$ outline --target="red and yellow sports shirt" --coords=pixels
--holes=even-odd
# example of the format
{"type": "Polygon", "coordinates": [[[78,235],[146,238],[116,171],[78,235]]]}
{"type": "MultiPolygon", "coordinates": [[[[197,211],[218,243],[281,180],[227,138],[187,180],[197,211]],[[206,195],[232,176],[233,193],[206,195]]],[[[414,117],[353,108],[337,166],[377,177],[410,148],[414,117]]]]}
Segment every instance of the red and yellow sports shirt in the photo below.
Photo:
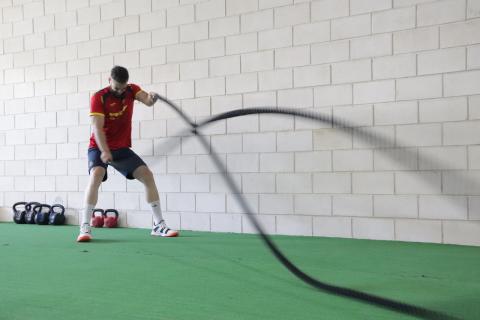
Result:
{"type": "MultiPolygon", "coordinates": [[[[91,99],[90,116],[101,116],[105,117],[104,127],[103,129],[105,133],[108,146],[112,150],[131,147],[131,138],[132,120],[134,101],[137,94],[143,90],[137,85],[129,83],[121,98],[116,97],[110,90],[110,87],[104,88],[93,95],[91,99]]],[[[95,139],[94,134],[91,134],[89,148],[98,148],[95,139]]]]}

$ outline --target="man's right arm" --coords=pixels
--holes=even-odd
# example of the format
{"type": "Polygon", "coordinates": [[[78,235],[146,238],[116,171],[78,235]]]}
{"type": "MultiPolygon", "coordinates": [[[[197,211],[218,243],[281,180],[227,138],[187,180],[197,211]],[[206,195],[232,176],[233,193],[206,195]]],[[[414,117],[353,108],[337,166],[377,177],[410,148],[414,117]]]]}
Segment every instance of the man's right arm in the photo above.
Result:
{"type": "Polygon", "coordinates": [[[103,129],[104,125],[104,116],[96,115],[91,115],[91,124],[92,124],[95,141],[101,152],[101,160],[106,163],[113,161],[111,152],[109,148],[106,140],[106,136],[103,129]]]}

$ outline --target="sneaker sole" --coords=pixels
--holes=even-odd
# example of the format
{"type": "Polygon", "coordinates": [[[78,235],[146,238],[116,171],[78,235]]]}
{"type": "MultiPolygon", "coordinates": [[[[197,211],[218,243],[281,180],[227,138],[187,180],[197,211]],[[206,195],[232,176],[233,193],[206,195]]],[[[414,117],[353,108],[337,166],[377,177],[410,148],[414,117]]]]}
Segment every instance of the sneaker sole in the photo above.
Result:
{"type": "Polygon", "coordinates": [[[77,241],[78,242],[90,242],[92,238],[91,236],[84,235],[82,236],[78,236],[77,241]]]}
{"type": "Polygon", "coordinates": [[[153,236],[162,237],[175,237],[179,236],[179,232],[178,231],[174,231],[176,232],[173,232],[168,235],[157,234],[153,232],[151,232],[152,237],[153,236]]]}

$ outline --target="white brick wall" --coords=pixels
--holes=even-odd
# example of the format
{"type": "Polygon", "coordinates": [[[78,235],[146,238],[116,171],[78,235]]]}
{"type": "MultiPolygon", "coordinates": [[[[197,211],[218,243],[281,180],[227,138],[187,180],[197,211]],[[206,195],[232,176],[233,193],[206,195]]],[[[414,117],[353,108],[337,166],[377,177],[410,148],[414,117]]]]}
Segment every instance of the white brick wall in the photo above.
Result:
{"type": "MultiPolygon", "coordinates": [[[[229,119],[202,130],[248,200],[270,233],[467,244],[480,244],[478,220],[478,184],[480,129],[480,9],[476,1],[454,0],[400,1],[331,0],[311,1],[276,0],[134,1],[74,1],[50,0],[42,2],[8,1],[0,8],[0,161],[0,180],[13,184],[16,190],[0,190],[0,201],[9,207],[10,202],[34,193],[49,199],[60,193],[72,209],[81,207],[86,180],[86,148],[90,132],[88,106],[91,94],[107,85],[108,73],[114,63],[129,67],[132,81],[175,100],[192,117],[201,118],[238,108],[261,106],[304,108],[363,127],[352,129],[290,117],[266,115],[229,119]]],[[[172,224],[185,229],[255,233],[228,190],[206,150],[194,137],[182,138],[177,135],[186,127],[168,107],[159,103],[152,110],[136,103],[134,115],[133,146],[155,172],[166,213],[172,224]]],[[[122,176],[112,172],[101,194],[101,201],[124,211],[124,226],[147,227],[152,223],[140,184],[127,184],[122,176]]]]}

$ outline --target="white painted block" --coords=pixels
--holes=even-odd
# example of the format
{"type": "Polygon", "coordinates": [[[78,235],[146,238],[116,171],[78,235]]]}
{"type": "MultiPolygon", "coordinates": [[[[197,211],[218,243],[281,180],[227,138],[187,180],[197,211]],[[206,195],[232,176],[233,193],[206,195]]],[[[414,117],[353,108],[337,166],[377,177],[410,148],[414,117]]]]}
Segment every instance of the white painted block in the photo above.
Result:
{"type": "Polygon", "coordinates": [[[54,112],[46,112],[42,113],[39,113],[35,114],[36,119],[35,120],[35,127],[37,128],[56,127],[56,113],[54,112]]]}
{"type": "Polygon", "coordinates": [[[226,12],[225,6],[226,8],[225,0],[210,0],[212,1],[201,2],[195,5],[195,16],[196,20],[210,20],[215,18],[224,17],[226,12]]]}
{"type": "Polygon", "coordinates": [[[314,43],[325,42],[330,40],[330,22],[316,22],[318,23],[313,23],[294,26],[293,31],[293,45],[301,45],[314,43]]]}
{"type": "Polygon", "coordinates": [[[449,170],[467,169],[467,151],[466,147],[460,146],[462,147],[435,147],[423,148],[419,149],[419,166],[420,170],[436,170],[440,169],[449,170]]]}
{"type": "Polygon", "coordinates": [[[211,141],[213,149],[217,151],[217,153],[237,153],[242,151],[242,136],[237,134],[238,135],[226,135],[212,136],[211,141]]]}
{"type": "MultiPolygon", "coordinates": [[[[153,47],[160,46],[176,44],[179,42],[179,29],[176,27],[173,27],[169,28],[152,30],[152,45],[153,47]]],[[[174,53],[173,51],[172,54],[174,53]]]]}
{"type": "Polygon", "coordinates": [[[275,92],[260,92],[258,93],[252,93],[244,94],[243,97],[243,103],[244,107],[268,106],[275,106],[276,104],[276,96],[275,92]]]}
{"type": "Polygon", "coordinates": [[[394,221],[390,219],[385,219],[357,218],[353,218],[352,223],[353,237],[358,238],[364,239],[381,240],[394,240],[394,221]]]}
{"type": "Polygon", "coordinates": [[[289,235],[306,236],[311,236],[313,233],[313,226],[312,217],[302,216],[293,216],[287,215],[289,216],[277,216],[277,234],[289,235]]]}
{"type": "Polygon", "coordinates": [[[310,173],[293,173],[291,174],[277,174],[276,184],[277,186],[276,190],[280,193],[287,193],[291,194],[300,193],[312,193],[312,178],[310,173]]]}
{"type": "Polygon", "coordinates": [[[43,129],[36,129],[26,130],[25,133],[25,143],[28,144],[42,144],[46,143],[46,130],[42,128],[43,129]]]}
{"type": "Polygon", "coordinates": [[[341,85],[323,86],[314,88],[314,103],[315,107],[322,107],[336,105],[343,105],[352,104],[353,100],[352,93],[352,85],[348,84],[341,85]]]}
{"type": "Polygon", "coordinates": [[[39,192],[44,191],[55,191],[55,177],[53,176],[49,177],[35,177],[35,191],[39,192]]]}
{"type": "Polygon", "coordinates": [[[395,234],[396,240],[414,242],[426,242],[441,243],[442,239],[442,227],[440,221],[429,221],[413,220],[410,219],[406,220],[395,220],[395,234]]]}
{"type": "Polygon", "coordinates": [[[209,21],[209,34],[210,38],[222,37],[237,34],[240,32],[240,18],[237,16],[233,16],[229,17],[216,19],[209,21]]]}
{"type": "Polygon", "coordinates": [[[55,47],[62,46],[67,44],[67,35],[66,30],[56,30],[58,31],[54,31],[46,32],[45,37],[46,47],[55,47]]]}
{"type": "Polygon", "coordinates": [[[327,150],[344,149],[348,149],[352,147],[352,143],[353,139],[351,130],[346,131],[338,128],[330,128],[328,129],[318,129],[313,132],[314,138],[314,150],[327,150]]]}
{"type": "Polygon", "coordinates": [[[200,40],[208,39],[209,33],[208,27],[208,23],[206,20],[205,22],[201,22],[185,25],[180,26],[180,41],[183,42],[197,41],[200,40]]]}
{"type": "Polygon", "coordinates": [[[374,165],[376,171],[393,171],[418,170],[418,153],[416,148],[390,148],[386,149],[382,148],[374,151],[374,165]]]}
{"type": "Polygon", "coordinates": [[[140,15],[140,31],[154,30],[166,28],[166,11],[156,11],[149,13],[140,15]]]}
{"type": "Polygon", "coordinates": [[[184,61],[193,60],[194,58],[194,46],[191,42],[186,44],[182,44],[174,45],[167,46],[167,63],[184,61]]]}
{"type": "Polygon", "coordinates": [[[393,173],[385,172],[356,172],[352,174],[352,183],[353,193],[362,194],[393,194],[394,190],[394,177],[393,173]]]}
{"type": "Polygon", "coordinates": [[[94,75],[79,76],[78,79],[78,88],[79,92],[91,91],[96,90],[101,87],[101,83],[100,74],[92,74],[94,75]]]}
{"type": "Polygon", "coordinates": [[[274,19],[273,10],[265,10],[246,14],[241,16],[241,23],[242,33],[246,33],[259,31],[273,29],[274,19]]]}
{"type": "Polygon", "coordinates": [[[368,195],[333,195],[332,205],[333,215],[342,216],[372,216],[373,212],[373,200],[372,196],[368,195]]]}
{"type": "Polygon", "coordinates": [[[170,63],[170,64],[155,66],[152,67],[153,81],[155,83],[172,82],[177,81],[181,78],[180,77],[179,65],[170,63]]]}
{"type": "MultiPolygon", "coordinates": [[[[269,215],[256,215],[255,217],[259,223],[263,231],[263,232],[267,232],[269,234],[275,234],[276,227],[275,224],[275,220],[276,222],[275,216],[269,215]]],[[[245,233],[250,233],[257,234],[258,232],[257,230],[251,222],[251,221],[248,217],[244,216],[242,218],[242,232],[245,233]]]]}
{"type": "Polygon", "coordinates": [[[415,7],[405,7],[403,8],[393,9],[380,12],[376,12],[372,14],[372,33],[383,33],[414,28],[416,25],[416,11],[415,7]]]}
{"type": "MultiPolygon", "coordinates": [[[[57,147],[57,159],[73,159],[78,158],[79,154],[79,148],[77,143],[68,143],[66,144],[58,144],[57,147]]],[[[88,136],[85,137],[88,138],[88,136]]]]}
{"type": "Polygon", "coordinates": [[[416,195],[407,196],[397,195],[374,195],[374,216],[378,217],[395,218],[418,218],[418,201],[416,195]]]}
{"type": "Polygon", "coordinates": [[[210,213],[214,212],[217,213],[225,212],[226,206],[225,194],[220,194],[208,193],[202,194],[196,193],[196,212],[203,212],[210,213]]]}
{"type": "Polygon", "coordinates": [[[418,109],[417,102],[413,101],[405,101],[403,102],[396,102],[375,104],[374,109],[374,121],[376,125],[384,125],[403,124],[418,123],[418,109]]]}
{"type": "Polygon", "coordinates": [[[156,175],[155,178],[159,192],[161,193],[172,192],[180,192],[181,185],[180,184],[180,176],[176,175],[156,175]]]}
{"type": "Polygon", "coordinates": [[[469,119],[480,119],[480,95],[475,95],[477,96],[471,96],[470,95],[468,105],[469,103],[469,119]]]}
{"type": "Polygon", "coordinates": [[[469,146],[468,149],[468,165],[470,169],[480,169],[480,146],[469,146]]]}
{"type": "Polygon", "coordinates": [[[17,68],[19,69],[14,69],[6,70],[5,73],[5,82],[6,84],[15,83],[19,83],[24,82],[25,77],[23,68],[17,68]]]}
{"type": "Polygon", "coordinates": [[[441,25],[440,30],[440,47],[449,47],[474,44],[478,43],[479,39],[479,35],[477,31],[480,25],[480,21],[478,19],[474,19],[452,24],[441,25]]]}
{"type": "Polygon", "coordinates": [[[79,191],[78,188],[78,177],[74,176],[73,177],[67,176],[56,176],[55,179],[55,191],[79,191]]]}
{"type": "Polygon", "coordinates": [[[349,15],[349,0],[323,0],[321,1],[316,1],[312,2],[311,7],[311,15],[312,21],[329,20],[333,18],[343,17],[349,15]]]}
{"type": "Polygon", "coordinates": [[[137,15],[139,14],[151,12],[151,0],[126,0],[126,15],[137,15]]]}
{"type": "Polygon", "coordinates": [[[241,64],[242,72],[249,72],[269,70],[273,69],[274,57],[274,51],[259,51],[261,52],[249,53],[241,55],[241,64]]]}
{"type": "Polygon", "coordinates": [[[210,186],[210,176],[207,174],[202,174],[200,175],[182,175],[181,178],[181,191],[184,192],[209,192],[210,186]]]}
{"type": "Polygon", "coordinates": [[[258,73],[259,81],[259,90],[266,91],[266,90],[285,89],[292,88],[293,84],[293,78],[291,69],[280,69],[282,70],[266,71],[258,73]]]}
{"type": "Polygon", "coordinates": [[[312,64],[317,64],[328,63],[332,62],[349,60],[349,41],[332,41],[327,43],[317,44],[311,44],[311,60],[312,64]]]}
{"type": "Polygon", "coordinates": [[[258,132],[259,130],[259,124],[258,115],[247,115],[249,116],[227,119],[227,133],[241,133],[258,132]]]}
{"type": "Polygon", "coordinates": [[[167,210],[170,211],[195,211],[195,196],[194,194],[184,193],[168,193],[167,196],[167,210]]]}
{"type": "Polygon", "coordinates": [[[274,16],[275,28],[280,28],[285,26],[289,26],[301,24],[310,22],[310,7],[308,3],[300,3],[291,6],[287,6],[276,8],[274,10],[274,16]]]}
{"type": "Polygon", "coordinates": [[[155,138],[160,137],[166,137],[166,121],[164,120],[153,120],[149,121],[142,121],[140,124],[140,137],[143,139],[155,138]]]}
{"type": "Polygon", "coordinates": [[[440,173],[434,172],[397,172],[395,175],[395,190],[397,194],[437,194],[441,192],[441,177],[440,173]]]}
{"type": "Polygon", "coordinates": [[[258,214],[258,205],[259,207],[258,195],[241,195],[227,194],[227,212],[230,213],[247,213],[247,211],[243,209],[243,207],[238,200],[237,196],[243,197],[242,198],[242,200],[246,202],[251,213],[258,214]]]}
{"type": "MultiPolygon", "coordinates": [[[[25,164],[25,174],[28,176],[38,176],[45,175],[46,169],[46,164],[45,160],[34,160],[30,161],[26,161],[25,164]]],[[[13,160],[13,159],[14,158],[10,159],[13,160]]]]}
{"type": "MultiPolygon", "coordinates": [[[[216,173],[211,175],[210,192],[217,193],[226,193],[231,195],[233,191],[232,191],[231,187],[227,182],[224,173],[216,173]]],[[[232,179],[235,194],[239,194],[242,187],[241,179],[242,179],[241,175],[235,174],[231,174],[229,175],[232,179]]],[[[226,162],[224,158],[221,158],[221,162],[222,162],[224,167],[226,166],[225,163],[226,162]]]]}
{"type": "Polygon", "coordinates": [[[258,0],[246,0],[242,1],[232,0],[226,0],[226,14],[229,15],[237,15],[258,10],[258,0]]]}
{"type": "Polygon", "coordinates": [[[294,208],[295,214],[316,215],[314,216],[323,215],[331,215],[332,211],[332,204],[331,197],[327,196],[311,194],[298,194],[294,196],[294,208]]]}
{"type": "Polygon", "coordinates": [[[419,103],[419,116],[421,122],[435,122],[456,121],[467,120],[467,115],[468,111],[467,104],[467,99],[464,97],[459,97],[457,98],[448,98],[428,100],[421,100],[419,103]]]}
{"type": "Polygon", "coordinates": [[[285,47],[292,46],[292,28],[290,27],[285,28],[277,29],[272,30],[262,31],[258,33],[258,50],[264,50],[285,47]]]}
{"type": "Polygon", "coordinates": [[[358,59],[370,57],[374,57],[390,55],[392,54],[393,41],[392,34],[387,33],[383,34],[378,34],[371,36],[359,38],[352,39],[350,42],[351,48],[351,59],[358,59]]]}
{"type": "Polygon", "coordinates": [[[459,196],[419,196],[419,217],[426,219],[451,220],[467,220],[468,214],[468,204],[467,197],[459,196]]]}
{"type": "Polygon", "coordinates": [[[128,17],[124,17],[117,19],[114,20],[114,35],[116,36],[134,33],[138,33],[139,31],[139,17],[137,16],[126,16],[128,17]]]}
{"type": "Polygon", "coordinates": [[[471,95],[480,93],[480,71],[469,71],[465,72],[461,72],[457,73],[446,74],[444,78],[444,95],[448,96],[471,95]]]}
{"type": "Polygon", "coordinates": [[[222,214],[211,214],[211,232],[225,232],[242,233],[242,215],[222,214]]]}
{"type": "Polygon", "coordinates": [[[5,141],[4,144],[7,145],[12,145],[25,144],[25,132],[22,130],[11,130],[6,132],[4,137],[5,141]]]}
{"type": "Polygon", "coordinates": [[[352,225],[351,218],[337,217],[313,217],[313,236],[331,237],[352,238],[352,225]]]}
{"type": "Polygon", "coordinates": [[[198,97],[218,95],[225,95],[225,78],[221,77],[217,78],[212,78],[197,80],[195,82],[195,95],[198,97]]]}
{"type": "Polygon", "coordinates": [[[447,49],[443,49],[430,52],[418,53],[418,74],[427,74],[442,73],[465,70],[466,60],[465,48],[451,48],[447,49]]]}
{"type": "Polygon", "coordinates": [[[259,0],[259,9],[263,9],[270,8],[278,7],[291,4],[293,3],[293,0],[259,0]]]}
{"type": "Polygon", "coordinates": [[[332,162],[334,171],[366,171],[373,170],[373,154],[372,150],[337,150],[333,152],[333,158],[332,162]]]}
{"type": "Polygon", "coordinates": [[[284,68],[298,66],[305,66],[310,64],[310,46],[298,46],[296,47],[275,49],[275,68],[284,68]]]}
{"type": "Polygon", "coordinates": [[[258,82],[257,77],[257,73],[247,73],[243,74],[235,75],[230,75],[226,77],[226,93],[231,94],[249,92],[257,91],[257,84],[258,82]]]}
{"type": "Polygon", "coordinates": [[[371,18],[370,14],[363,14],[365,15],[360,15],[332,20],[331,25],[331,36],[333,40],[349,38],[368,35],[371,34],[371,18]]]}
{"type": "Polygon", "coordinates": [[[373,78],[376,79],[402,78],[403,77],[415,76],[417,71],[416,68],[416,54],[402,54],[400,55],[391,56],[385,57],[375,58],[373,61],[373,78]]]}
{"type": "Polygon", "coordinates": [[[38,17],[43,15],[44,13],[44,6],[43,2],[33,2],[31,3],[25,3],[23,6],[23,15],[24,19],[28,19],[38,17]]]}
{"type": "Polygon", "coordinates": [[[461,0],[448,0],[443,2],[420,4],[417,8],[417,22],[418,26],[435,25],[464,20],[466,10],[465,1],[461,0]]]}
{"type": "Polygon", "coordinates": [[[212,97],[212,114],[216,114],[224,112],[233,110],[242,107],[242,96],[240,95],[230,95],[226,96],[222,96],[212,97]]]}
{"type": "Polygon", "coordinates": [[[195,168],[195,157],[193,156],[168,156],[167,163],[167,167],[168,173],[189,173],[194,172],[195,168]]]}
{"type": "Polygon", "coordinates": [[[296,89],[284,90],[278,91],[278,104],[285,108],[298,108],[313,107],[314,102],[313,95],[313,90],[310,88],[303,89],[296,89]]]}
{"type": "Polygon", "coordinates": [[[373,0],[375,1],[367,0],[351,0],[350,5],[350,14],[352,15],[365,13],[370,12],[381,11],[392,8],[392,2],[388,0],[373,0]]]}
{"type": "Polygon", "coordinates": [[[478,182],[480,178],[480,175],[478,171],[462,171],[457,170],[453,171],[447,171],[443,172],[442,177],[442,190],[444,194],[455,195],[480,195],[480,186],[478,182]]]}
{"type": "Polygon", "coordinates": [[[464,221],[443,221],[443,242],[448,244],[471,245],[480,245],[480,223],[476,221],[475,222],[471,221],[468,222],[464,221]]]}
{"type": "MultiPolygon", "coordinates": [[[[209,60],[209,68],[210,76],[213,77],[221,76],[240,73],[240,56],[236,55],[229,56],[214,58],[209,60]]],[[[218,54],[215,54],[211,53],[215,56],[218,54]]]]}
{"type": "Polygon", "coordinates": [[[468,214],[469,220],[480,220],[480,197],[469,197],[469,202],[468,206],[469,210],[469,216],[468,214]]]}
{"type": "Polygon", "coordinates": [[[260,172],[293,172],[294,166],[294,157],[292,153],[265,153],[260,155],[260,172]]]}
{"type": "Polygon", "coordinates": [[[317,66],[307,66],[294,68],[294,87],[300,87],[325,85],[330,84],[330,66],[326,65],[319,65],[317,66]]]}
{"type": "Polygon", "coordinates": [[[351,107],[347,106],[335,107],[333,109],[333,117],[337,122],[336,126],[346,125],[350,127],[353,126],[368,126],[373,125],[373,109],[372,105],[363,105],[351,107]]]}
{"type": "Polygon", "coordinates": [[[284,151],[308,151],[312,150],[313,144],[313,139],[311,131],[298,131],[296,132],[279,132],[277,135],[277,150],[281,152],[284,151]]]}
{"type": "Polygon", "coordinates": [[[272,152],[276,151],[276,135],[273,133],[251,133],[243,135],[243,152],[272,152]]]}
{"type": "Polygon", "coordinates": [[[443,124],[443,145],[457,145],[474,144],[478,144],[480,139],[479,135],[480,131],[479,121],[463,121],[461,122],[455,122],[447,123],[449,122],[443,124]]]}
{"type": "MultiPolygon", "coordinates": [[[[397,100],[408,100],[419,99],[436,98],[442,96],[442,79],[441,75],[434,75],[432,76],[425,76],[412,78],[398,79],[396,82],[396,90],[397,100]]],[[[444,85],[448,88],[448,84],[444,85]]]]}
{"type": "Polygon", "coordinates": [[[142,33],[138,33],[127,35],[126,36],[126,51],[129,51],[145,49],[150,48],[152,47],[151,40],[151,33],[149,32],[140,32],[142,33]]]}
{"type": "Polygon", "coordinates": [[[259,199],[259,212],[262,214],[282,214],[280,215],[289,214],[293,213],[293,195],[273,194],[260,194],[259,199]]]}
{"type": "Polygon", "coordinates": [[[174,26],[191,23],[194,22],[194,16],[195,14],[193,5],[187,5],[183,6],[171,7],[167,9],[167,26],[174,26]]]}
{"type": "Polygon", "coordinates": [[[12,190],[24,192],[31,192],[35,191],[34,181],[34,177],[15,177],[13,183],[10,187],[10,190],[12,190]]]}
{"type": "Polygon", "coordinates": [[[313,176],[313,189],[314,193],[351,193],[351,174],[347,173],[315,173],[313,176]]]}
{"type": "Polygon", "coordinates": [[[394,54],[436,49],[439,47],[439,29],[436,27],[426,27],[422,28],[407,30],[393,33],[393,48],[394,54]]]}
{"type": "Polygon", "coordinates": [[[186,213],[182,212],[181,217],[181,229],[184,230],[207,231],[211,231],[210,224],[210,214],[194,213],[186,213]]]}
{"type": "Polygon", "coordinates": [[[242,174],[242,191],[245,193],[275,193],[275,174],[265,173],[259,173],[261,174],[253,173],[249,174],[242,174]]]}
{"type": "Polygon", "coordinates": [[[225,41],[226,42],[225,46],[227,55],[237,54],[256,51],[257,49],[257,44],[259,41],[257,38],[257,33],[249,33],[247,34],[227,36],[225,41]]]}
{"type": "Polygon", "coordinates": [[[167,97],[170,99],[174,100],[178,99],[193,98],[194,96],[194,82],[192,81],[180,81],[178,82],[171,82],[167,84],[167,97]]]}
{"type": "Polygon", "coordinates": [[[440,124],[415,124],[413,125],[401,125],[397,127],[396,136],[396,144],[399,146],[425,146],[442,145],[442,130],[440,124]]]}
{"type": "Polygon", "coordinates": [[[258,154],[253,154],[244,153],[240,154],[227,154],[227,168],[228,172],[259,172],[259,159],[258,154]]]}

